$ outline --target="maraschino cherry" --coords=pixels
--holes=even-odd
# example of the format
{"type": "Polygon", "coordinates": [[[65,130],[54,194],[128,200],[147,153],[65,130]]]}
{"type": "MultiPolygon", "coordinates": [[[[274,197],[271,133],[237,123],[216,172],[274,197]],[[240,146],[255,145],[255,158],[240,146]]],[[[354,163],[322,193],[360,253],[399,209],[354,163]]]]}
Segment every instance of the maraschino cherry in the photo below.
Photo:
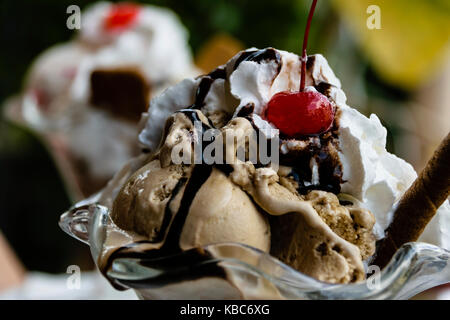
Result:
{"type": "Polygon", "coordinates": [[[311,20],[316,6],[317,0],[313,0],[308,19],[304,37],[301,62],[301,80],[299,92],[292,92],[288,91],[280,92],[274,95],[269,102],[265,110],[265,118],[279,129],[281,133],[291,137],[320,134],[330,129],[334,119],[334,109],[327,97],[316,91],[305,91],[305,83],[306,65],[307,57],[306,50],[311,20]]]}
{"type": "Polygon", "coordinates": [[[120,31],[125,29],[132,25],[135,21],[137,17],[140,10],[140,6],[132,3],[119,3],[111,6],[111,7],[104,21],[104,28],[109,31],[120,31]]]}

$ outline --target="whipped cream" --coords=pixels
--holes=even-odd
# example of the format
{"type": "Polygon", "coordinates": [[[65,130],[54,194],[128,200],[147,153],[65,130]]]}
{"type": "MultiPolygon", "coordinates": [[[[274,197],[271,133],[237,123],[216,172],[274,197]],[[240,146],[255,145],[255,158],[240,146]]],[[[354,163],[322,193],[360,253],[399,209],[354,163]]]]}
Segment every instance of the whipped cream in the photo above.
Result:
{"type": "Polygon", "coordinates": [[[85,59],[89,52],[85,47],[76,42],[68,42],[70,43],[59,44],[50,48],[40,55],[33,63],[29,71],[25,80],[25,87],[24,96],[31,97],[34,102],[34,107],[47,112],[56,113],[67,103],[67,96],[65,93],[70,89],[77,71],[79,64],[85,59]]]}
{"type": "MultiPolygon", "coordinates": [[[[393,219],[393,208],[418,175],[410,164],[390,153],[386,149],[386,138],[387,132],[376,115],[372,114],[369,118],[346,104],[346,97],[339,80],[334,74],[323,55],[317,54],[309,57],[306,79],[307,90],[314,90],[317,85],[326,84],[328,88],[327,97],[339,107],[338,137],[340,150],[339,155],[342,166],[344,181],[341,185],[341,192],[349,194],[357,199],[374,214],[376,221],[374,232],[377,239],[383,238],[385,231],[393,219]]],[[[269,48],[272,58],[259,57],[259,61],[241,59],[256,50],[253,48],[239,53],[226,64],[218,68],[226,70],[226,79],[219,78],[213,81],[205,98],[201,109],[206,115],[220,111],[236,117],[246,105],[253,104],[253,121],[260,129],[275,128],[261,117],[265,107],[273,95],[281,91],[295,91],[299,90],[301,64],[299,56],[285,51],[269,48]]],[[[194,102],[196,90],[203,78],[187,79],[168,89],[161,95],[151,101],[147,122],[139,137],[140,143],[150,150],[155,151],[160,141],[165,120],[173,112],[191,106],[194,102]]],[[[437,214],[427,227],[420,240],[447,248],[450,248],[450,232],[446,226],[450,225],[449,205],[447,203],[439,209],[437,214]]],[[[288,152],[289,146],[294,146],[302,141],[290,140],[282,147],[281,152],[288,152]]]]}
{"type": "Polygon", "coordinates": [[[449,228],[450,224],[450,201],[446,200],[437,211],[436,215],[432,219],[425,228],[418,241],[434,244],[443,248],[450,250],[450,232],[449,228]]]}
{"type": "Polygon", "coordinates": [[[156,150],[162,137],[165,122],[170,115],[177,111],[188,107],[193,104],[195,96],[196,89],[200,81],[199,79],[188,78],[167,89],[160,95],[151,100],[148,114],[144,115],[147,119],[147,121],[143,129],[139,135],[139,139],[140,143],[150,150],[156,150]]]}
{"type": "Polygon", "coordinates": [[[107,179],[126,163],[129,159],[131,155],[137,154],[139,150],[136,144],[137,131],[135,125],[115,118],[105,111],[93,109],[88,113],[84,113],[77,115],[77,119],[78,123],[69,128],[66,136],[66,140],[70,150],[84,161],[90,165],[87,168],[89,174],[102,179],[107,179]]]}
{"type": "MultiPolygon", "coordinates": [[[[282,91],[299,91],[300,79],[300,68],[301,64],[299,56],[285,51],[269,48],[279,55],[279,60],[275,61],[267,59],[260,63],[252,61],[242,61],[236,68],[236,63],[241,54],[256,51],[254,47],[236,55],[225,65],[218,67],[226,71],[227,79],[216,79],[212,84],[204,100],[203,110],[206,114],[221,111],[236,116],[243,107],[250,103],[254,105],[254,113],[256,119],[263,127],[275,128],[260,117],[265,106],[273,95],[282,91]]],[[[159,143],[164,122],[172,113],[183,108],[187,108],[193,104],[196,91],[202,77],[187,79],[171,87],[150,102],[149,117],[147,124],[140,135],[140,142],[151,150],[155,150],[159,143]]],[[[315,62],[306,78],[307,90],[315,90],[312,86],[316,83],[325,82],[340,88],[340,82],[336,77],[323,56],[318,54],[312,56],[315,62]]],[[[345,95],[341,90],[332,93],[334,97],[345,101],[345,95]]]]}

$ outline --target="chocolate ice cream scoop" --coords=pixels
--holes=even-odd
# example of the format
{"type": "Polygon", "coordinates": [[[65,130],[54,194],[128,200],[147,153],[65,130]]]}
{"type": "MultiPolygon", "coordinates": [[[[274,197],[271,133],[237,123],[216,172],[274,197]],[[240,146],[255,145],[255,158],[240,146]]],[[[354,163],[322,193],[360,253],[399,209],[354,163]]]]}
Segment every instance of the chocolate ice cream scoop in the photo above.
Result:
{"type": "Polygon", "coordinates": [[[113,208],[111,212],[111,217],[118,226],[125,230],[132,230],[147,237],[151,241],[156,243],[163,242],[171,220],[171,213],[177,211],[180,205],[181,196],[184,189],[186,180],[192,168],[179,165],[173,165],[161,167],[160,161],[156,159],[139,169],[127,182],[119,193],[114,202],[113,208]]]}
{"type": "Polygon", "coordinates": [[[180,248],[183,250],[199,247],[209,244],[227,242],[236,242],[246,244],[266,252],[270,251],[270,228],[267,217],[261,211],[252,201],[243,190],[231,182],[229,178],[221,171],[214,168],[209,177],[199,190],[191,204],[180,238],[180,248]]]}
{"type": "MultiPolygon", "coordinates": [[[[145,236],[152,242],[170,251],[185,250],[213,243],[236,242],[247,244],[267,252],[270,248],[270,228],[266,217],[241,188],[231,182],[225,173],[218,169],[207,166],[190,164],[175,164],[170,161],[170,155],[176,146],[188,143],[189,149],[194,154],[191,144],[194,133],[193,119],[207,119],[198,111],[187,110],[176,114],[168,120],[164,142],[154,159],[137,171],[133,175],[124,185],[115,200],[112,208],[111,217],[117,226],[125,230],[129,230],[145,236]]],[[[186,162],[193,160],[190,155],[186,162]]]]}

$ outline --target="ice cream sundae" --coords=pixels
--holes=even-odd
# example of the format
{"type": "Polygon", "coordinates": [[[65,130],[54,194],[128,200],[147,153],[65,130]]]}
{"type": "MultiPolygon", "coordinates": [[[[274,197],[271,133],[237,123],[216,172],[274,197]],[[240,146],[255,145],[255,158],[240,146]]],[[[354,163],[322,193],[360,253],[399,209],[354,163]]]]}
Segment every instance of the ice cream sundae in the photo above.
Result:
{"type": "MultiPolygon", "coordinates": [[[[251,49],[240,53],[223,66],[206,76],[184,80],[152,100],[146,125],[140,135],[140,141],[145,148],[152,151],[142,167],[123,185],[112,206],[111,217],[117,226],[144,236],[157,248],[168,247],[167,242],[182,250],[213,243],[233,241],[245,243],[270,253],[298,270],[324,281],[339,283],[346,283],[364,279],[364,261],[368,262],[375,252],[375,241],[382,239],[393,217],[392,208],[416,177],[416,173],[409,164],[386,151],[386,131],[374,114],[369,119],[345,104],[345,96],[337,79],[323,56],[315,55],[308,57],[306,84],[307,93],[321,94],[332,106],[332,124],[313,126],[325,132],[293,133],[279,132],[280,165],[278,169],[245,160],[230,164],[191,164],[174,164],[171,157],[175,147],[185,144],[191,153],[186,159],[190,160],[194,153],[193,143],[198,137],[194,123],[198,120],[203,128],[217,128],[224,137],[228,134],[242,140],[239,136],[253,131],[273,133],[277,127],[269,120],[272,103],[287,91],[297,92],[299,87],[301,60],[297,55],[271,48],[261,50],[251,49]]],[[[233,156],[237,151],[235,143],[229,146],[224,142],[224,154],[233,156]]],[[[289,122],[296,116],[289,112],[289,122]]]]}
{"type": "MultiPolygon", "coordinates": [[[[109,184],[97,201],[108,209],[108,226],[99,255],[98,266],[108,277],[124,270],[112,266],[120,259],[140,259],[135,268],[146,267],[157,270],[163,266],[173,273],[165,277],[156,271],[152,279],[133,278],[109,279],[119,288],[148,288],[154,290],[148,297],[170,297],[175,291],[181,296],[202,290],[206,297],[216,297],[212,292],[221,292],[220,297],[263,297],[278,298],[284,296],[263,279],[258,280],[258,294],[252,295],[236,269],[221,268],[220,264],[211,270],[206,263],[173,286],[180,264],[229,256],[247,261],[257,259],[241,247],[226,246],[222,249],[204,249],[210,244],[239,243],[269,254],[302,273],[321,281],[336,284],[358,283],[366,278],[366,268],[375,258],[377,241],[382,242],[393,220],[397,204],[417,176],[411,165],[386,150],[386,130],[376,115],[367,117],[348,105],[340,82],[323,56],[319,54],[306,56],[305,42],[302,56],[273,48],[258,49],[253,48],[240,52],[225,64],[203,76],[185,79],[151,100],[150,107],[143,117],[145,124],[139,135],[139,141],[145,152],[128,164],[109,184]],[[184,251],[181,260],[174,258],[184,251]]],[[[449,206],[446,197],[441,197],[428,221],[421,239],[450,249],[448,226],[449,206]]]]}
{"type": "Polygon", "coordinates": [[[23,93],[18,104],[15,120],[20,117],[23,122],[44,135],[52,134],[49,144],[50,150],[63,150],[64,155],[55,157],[64,159],[69,164],[64,167],[64,171],[72,171],[84,197],[101,188],[127,160],[138,153],[139,149],[136,143],[137,126],[141,113],[146,111],[151,97],[156,95],[169,85],[176,83],[187,76],[199,74],[194,66],[187,42],[187,33],[174,13],[166,9],[153,6],[128,3],[113,4],[106,2],[99,2],[83,11],[81,28],[72,41],[52,47],[39,56],[32,66],[26,79],[23,93]]]}

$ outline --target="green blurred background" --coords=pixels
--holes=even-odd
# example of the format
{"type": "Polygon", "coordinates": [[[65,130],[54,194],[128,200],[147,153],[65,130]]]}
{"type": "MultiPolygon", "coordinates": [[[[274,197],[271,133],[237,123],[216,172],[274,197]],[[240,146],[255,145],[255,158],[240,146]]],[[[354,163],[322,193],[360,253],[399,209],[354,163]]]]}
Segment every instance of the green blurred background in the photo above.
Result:
{"type": "MultiPolygon", "coordinates": [[[[356,107],[365,114],[377,113],[388,128],[388,149],[409,161],[418,169],[423,166],[431,151],[448,129],[447,112],[450,108],[450,97],[441,94],[449,84],[448,59],[450,30],[450,2],[446,0],[423,1],[419,0],[373,1],[338,0],[332,1],[320,0],[312,24],[308,50],[309,54],[319,52],[325,56],[341,81],[350,105],[356,107]],[[365,11],[369,4],[377,4],[381,9],[382,30],[369,30],[365,24],[369,14],[365,11]],[[433,118],[422,117],[423,109],[442,119],[437,124],[433,118]],[[432,127],[428,132],[422,129],[432,127]]],[[[64,272],[69,264],[79,264],[83,269],[91,266],[86,247],[64,234],[57,225],[59,215],[72,204],[50,156],[38,139],[29,131],[8,122],[0,115],[0,227],[27,269],[51,272],[64,272]]],[[[200,0],[185,1],[175,0],[139,1],[168,7],[176,12],[190,33],[190,43],[194,56],[217,34],[225,34],[241,42],[243,47],[272,47],[300,53],[310,1],[200,0]]],[[[36,56],[51,45],[70,40],[76,32],[66,29],[66,8],[75,3],[83,9],[93,1],[53,0],[6,1],[2,0],[0,4],[0,102],[21,90],[23,79],[30,64],[36,56]]]]}

